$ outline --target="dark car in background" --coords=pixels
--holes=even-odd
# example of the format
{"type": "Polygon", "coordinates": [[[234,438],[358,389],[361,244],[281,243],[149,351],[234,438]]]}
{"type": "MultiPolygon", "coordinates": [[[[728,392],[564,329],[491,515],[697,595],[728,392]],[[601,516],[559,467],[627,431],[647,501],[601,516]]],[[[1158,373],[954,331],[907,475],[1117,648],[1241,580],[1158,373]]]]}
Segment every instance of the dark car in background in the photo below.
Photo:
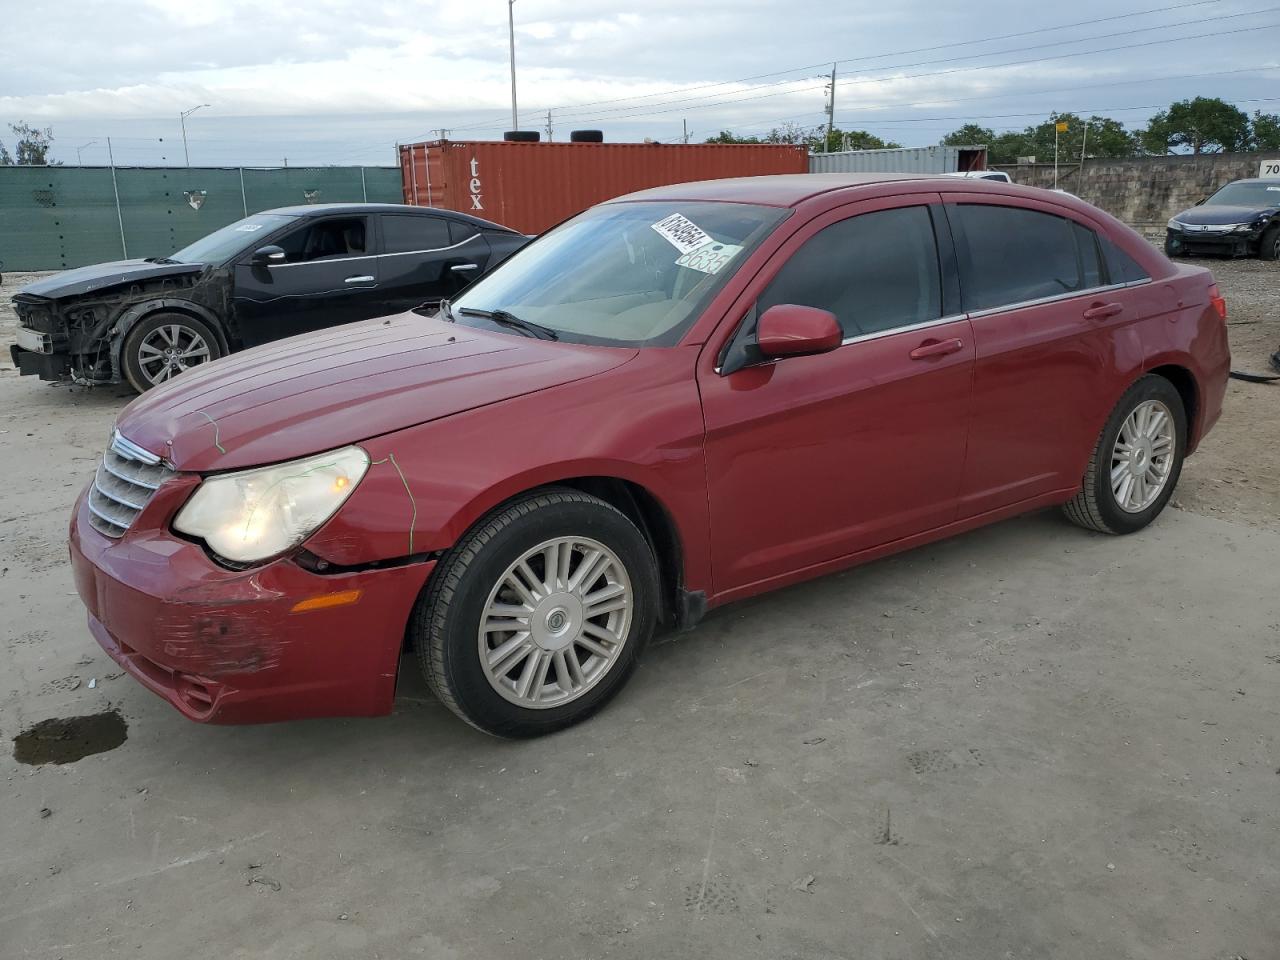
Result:
{"type": "Polygon", "coordinates": [[[1171,257],[1195,254],[1211,254],[1231,256],[1257,256],[1266,260],[1280,260],[1280,179],[1243,179],[1228,184],[1198,205],[1180,213],[1168,221],[1165,251],[1171,257]]]}
{"type": "Polygon", "coordinates": [[[28,285],[12,298],[20,324],[10,353],[19,372],[50,380],[72,379],[85,383],[126,382],[140,393],[190,368],[238,350],[304,332],[405,311],[455,295],[469,283],[528,242],[528,237],[494,223],[447,210],[387,204],[329,204],[276,209],[256,214],[222,228],[167,257],[112,262],[65,271],[28,285]]]}

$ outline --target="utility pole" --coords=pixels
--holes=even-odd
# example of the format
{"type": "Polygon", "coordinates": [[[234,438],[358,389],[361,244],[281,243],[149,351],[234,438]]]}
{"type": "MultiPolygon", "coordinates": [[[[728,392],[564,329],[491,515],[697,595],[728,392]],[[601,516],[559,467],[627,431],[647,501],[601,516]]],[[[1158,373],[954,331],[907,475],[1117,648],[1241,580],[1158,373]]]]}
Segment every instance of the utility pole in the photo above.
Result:
{"type": "Polygon", "coordinates": [[[837,64],[833,63],[830,81],[828,88],[828,102],[826,110],[828,119],[826,138],[823,145],[823,152],[828,152],[830,148],[830,140],[833,132],[837,64]]]}
{"type": "Polygon", "coordinates": [[[201,104],[184,111],[180,112],[180,120],[182,131],[184,150],[184,155],[187,167],[190,167],[189,154],[188,150],[185,123],[186,118],[201,108],[210,106],[210,104],[201,104]]]}
{"type": "Polygon", "coordinates": [[[508,0],[509,16],[509,44],[511,91],[512,130],[518,130],[516,82],[515,49],[514,38],[514,20],[513,9],[515,0],[508,0]]]}
{"type": "Polygon", "coordinates": [[[689,134],[687,124],[687,118],[682,121],[683,132],[682,141],[684,144],[688,144],[689,140],[689,134]]]}
{"type": "Polygon", "coordinates": [[[552,112],[549,108],[547,112],[546,123],[546,130],[548,142],[553,142],[553,125],[552,112]]]}

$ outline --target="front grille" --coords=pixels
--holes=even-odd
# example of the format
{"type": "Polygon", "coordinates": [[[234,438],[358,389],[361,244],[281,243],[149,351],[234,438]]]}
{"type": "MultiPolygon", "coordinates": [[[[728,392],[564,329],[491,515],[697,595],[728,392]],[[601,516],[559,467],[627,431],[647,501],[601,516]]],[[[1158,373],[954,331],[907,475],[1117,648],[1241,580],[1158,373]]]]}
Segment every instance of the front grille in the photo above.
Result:
{"type": "Polygon", "coordinates": [[[116,433],[98,468],[88,500],[91,526],[102,534],[115,538],[122,536],[149,501],[157,488],[175,472],[156,457],[128,441],[116,433]]]}

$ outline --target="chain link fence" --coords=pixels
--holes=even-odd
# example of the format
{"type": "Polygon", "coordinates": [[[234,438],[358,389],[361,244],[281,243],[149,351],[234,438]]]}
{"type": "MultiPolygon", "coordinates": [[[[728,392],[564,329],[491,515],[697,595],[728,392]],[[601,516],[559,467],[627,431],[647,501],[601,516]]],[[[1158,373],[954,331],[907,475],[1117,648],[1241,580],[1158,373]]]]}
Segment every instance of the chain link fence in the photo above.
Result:
{"type": "Polygon", "coordinates": [[[400,171],[397,167],[177,168],[135,167],[11,167],[0,167],[0,262],[6,270],[59,270],[105,261],[168,255],[216,229],[252,213],[277,207],[336,202],[402,202],[400,171]]]}

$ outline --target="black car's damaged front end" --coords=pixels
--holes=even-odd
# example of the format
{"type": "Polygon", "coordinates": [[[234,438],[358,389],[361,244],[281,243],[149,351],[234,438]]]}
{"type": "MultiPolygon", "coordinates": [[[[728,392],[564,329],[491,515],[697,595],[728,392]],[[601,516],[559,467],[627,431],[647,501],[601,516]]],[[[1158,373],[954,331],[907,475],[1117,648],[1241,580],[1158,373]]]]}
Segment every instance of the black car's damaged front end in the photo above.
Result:
{"type": "Polygon", "coordinates": [[[79,280],[68,275],[92,270],[72,271],[31,284],[12,298],[18,320],[15,341],[10,347],[11,360],[22,375],[34,375],[49,381],[71,380],[83,384],[115,383],[124,380],[119,349],[131,326],[146,314],[165,308],[203,318],[223,315],[226,311],[230,283],[227,271],[193,264],[164,265],[142,261],[122,264],[114,271],[101,271],[98,276],[79,280]]]}

